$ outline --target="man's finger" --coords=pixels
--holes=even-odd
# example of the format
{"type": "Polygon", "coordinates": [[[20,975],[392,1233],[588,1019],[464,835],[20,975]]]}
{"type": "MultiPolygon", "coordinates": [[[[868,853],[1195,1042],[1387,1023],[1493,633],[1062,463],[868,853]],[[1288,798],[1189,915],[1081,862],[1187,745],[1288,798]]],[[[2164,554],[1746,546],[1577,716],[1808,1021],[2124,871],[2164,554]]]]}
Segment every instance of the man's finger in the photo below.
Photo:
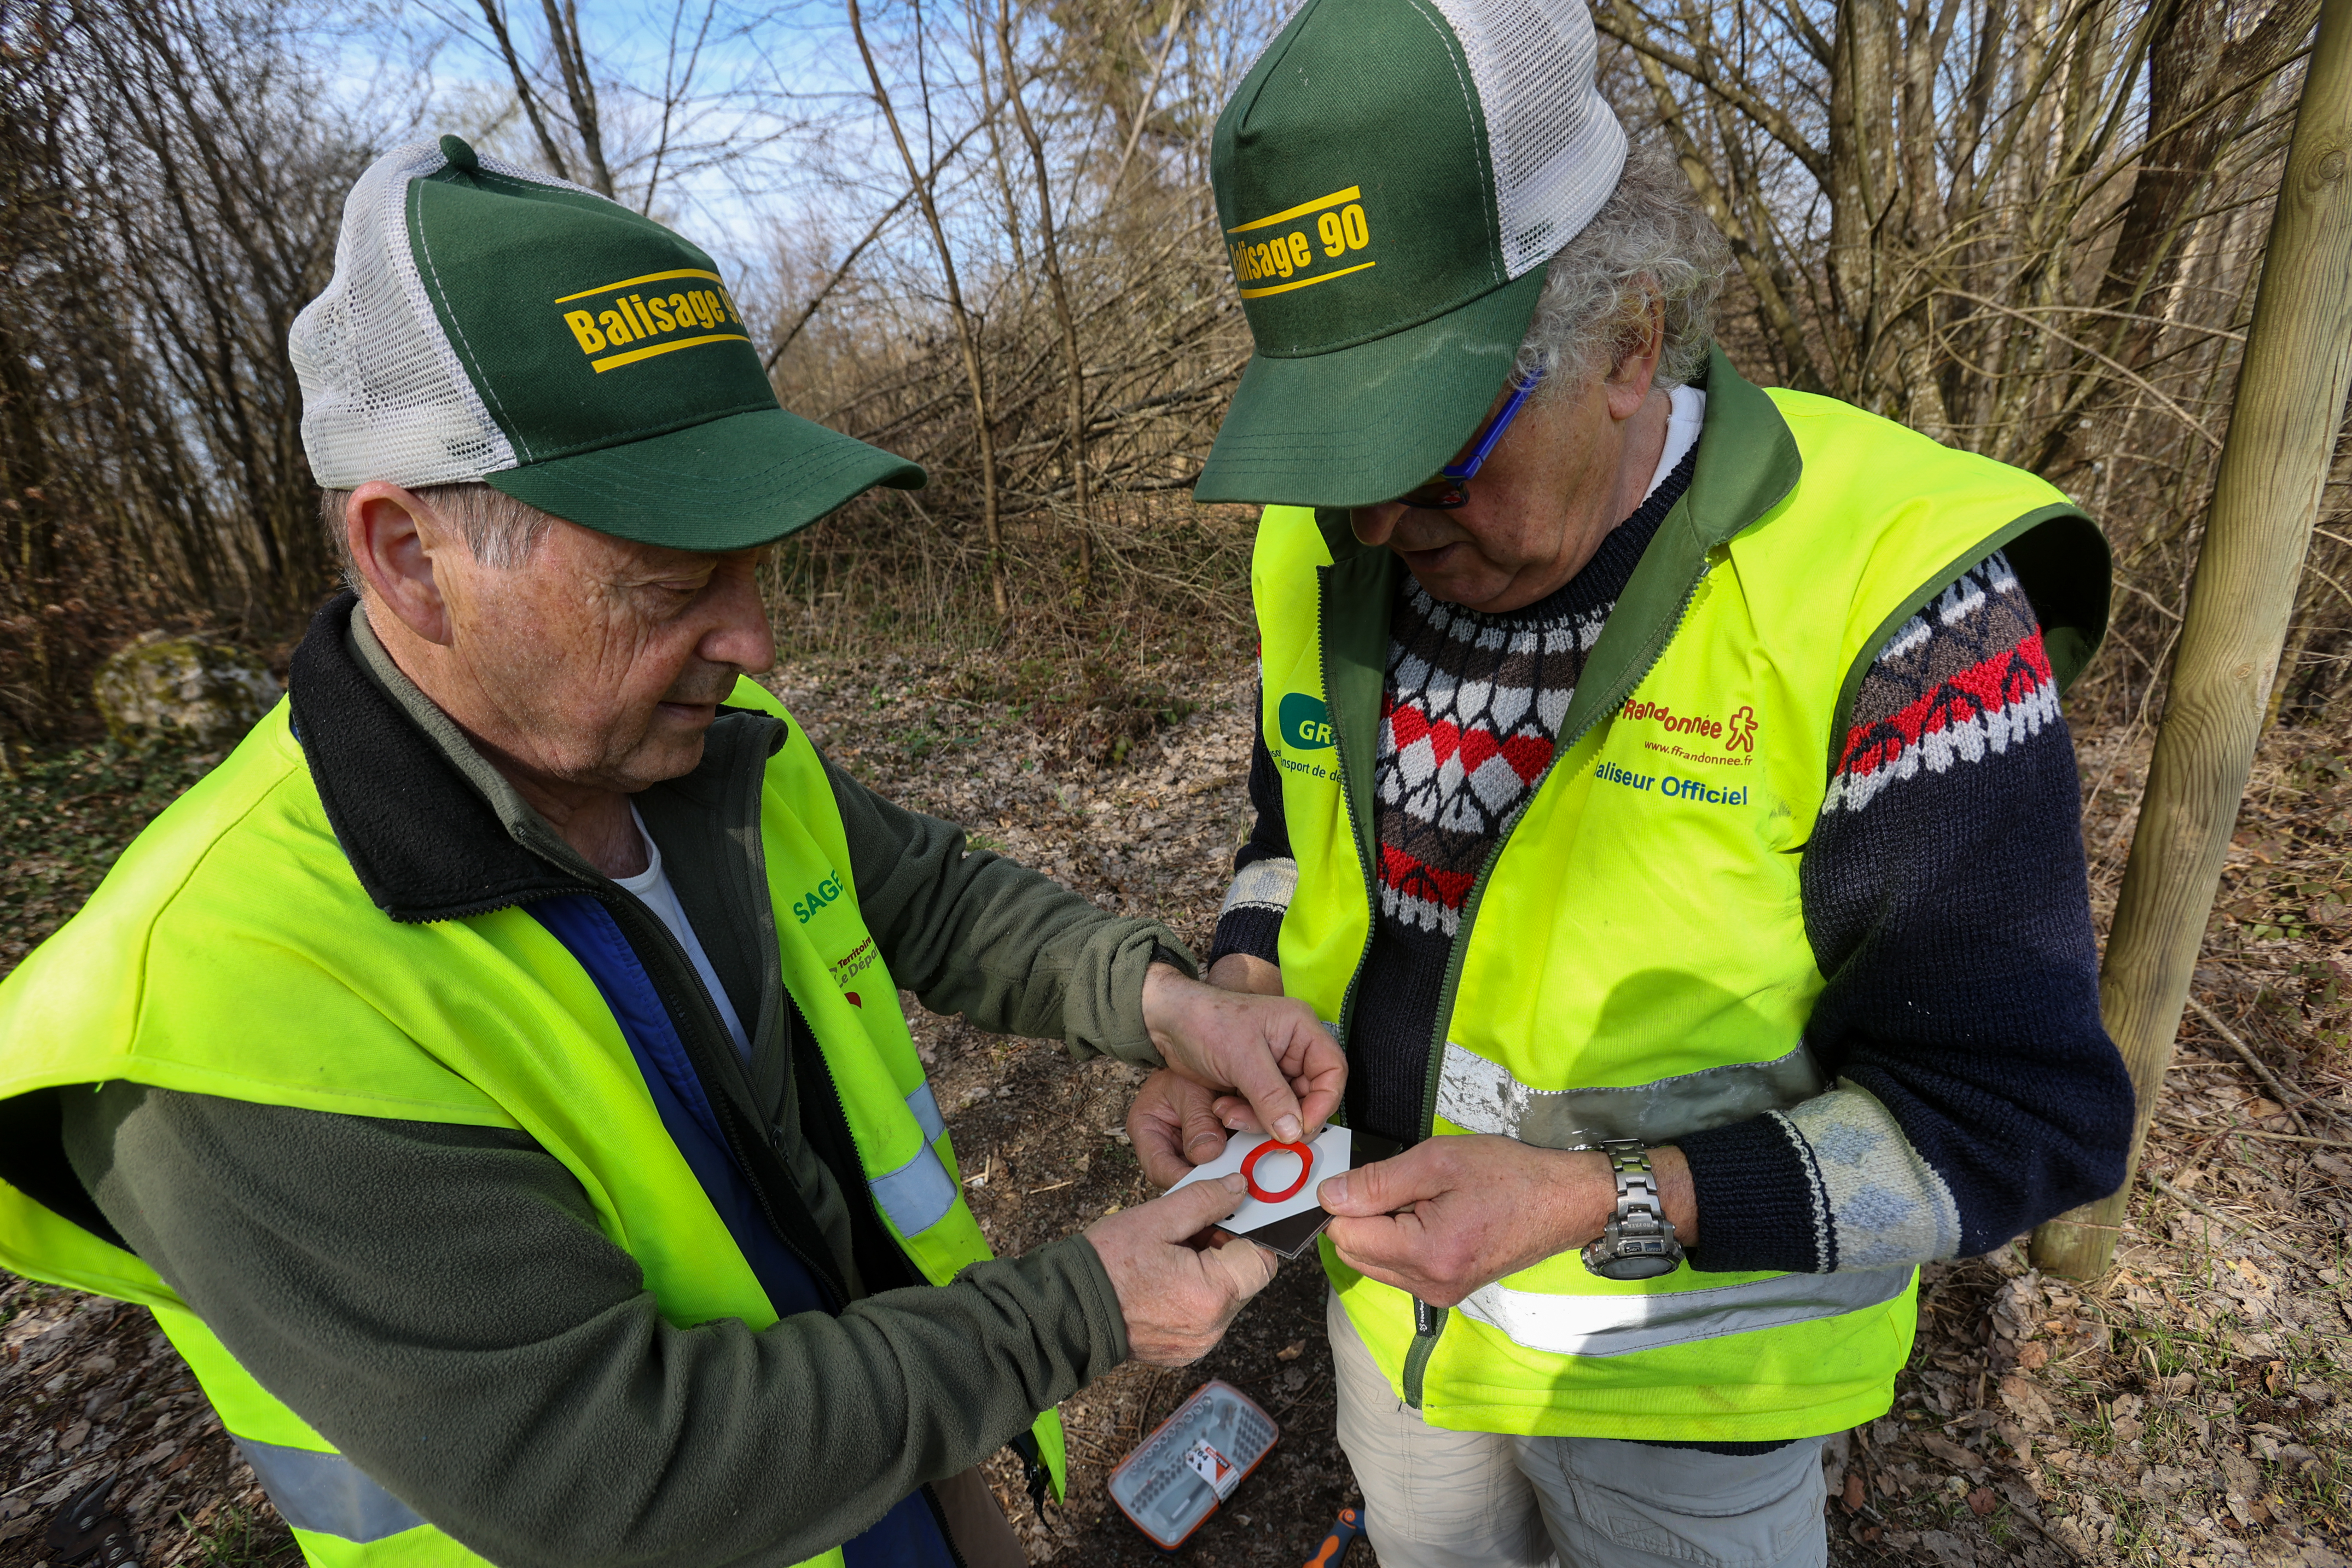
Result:
{"type": "Polygon", "coordinates": [[[1413,1261],[1427,1233],[1417,1215],[1409,1215],[1334,1219],[1326,1231],[1334,1247],[1349,1267],[1389,1283],[1397,1283],[1393,1271],[1413,1261]]]}
{"type": "Polygon", "coordinates": [[[1425,1143],[1402,1154],[1330,1176],[1318,1186],[1318,1201],[1323,1208],[1338,1216],[1368,1216],[1390,1215],[1421,1200],[1437,1195],[1445,1186],[1435,1179],[1434,1158],[1423,1152],[1432,1146],[1425,1143]]]}
{"type": "Polygon", "coordinates": [[[1299,1103],[1272,1051],[1253,1042],[1234,1052],[1229,1069],[1234,1080],[1231,1086],[1248,1100],[1261,1125],[1270,1129],[1276,1139],[1286,1142],[1297,1142],[1304,1128],[1299,1103]]]}
{"type": "Polygon", "coordinates": [[[1213,1109],[1214,1117],[1222,1126],[1234,1131],[1263,1136],[1265,1131],[1247,1100],[1236,1096],[1227,1095],[1216,1098],[1213,1109]]]}
{"type": "Polygon", "coordinates": [[[1185,1097],[1181,1103],[1184,1155],[1195,1165],[1210,1163],[1224,1152],[1228,1140],[1227,1133],[1216,1112],[1216,1103],[1204,1093],[1185,1097]]]}
{"type": "Polygon", "coordinates": [[[1142,1206],[1153,1215],[1153,1236],[1171,1244],[1181,1243],[1233,1214],[1246,1195],[1248,1184],[1236,1173],[1217,1178],[1203,1180],[1171,1192],[1142,1206]]]}
{"type": "Polygon", "coordinates": [[[1211,1091],[1180,1074],[1165,1071],[1152,1075],[1131,1105],[1127,1121],[1139,1160],[1155,1187],[1171,1187],[1196,1166],[1216,1157],[1224,1149],[1225,1138],[1216,1112],[1222,1103],[1211,1091]]]}
{"type": "Polygon", "coordinates": [[[1203,1268],[1211,1272],[1213,1278],[1221,1278],[1231,1287],[1236,1302],[1251,1298],[1273,1279],[1277,1266],[1273,1255],[1243,1238],[1230,1237],[1201,1254],[1203,1268]]]}
{"type": "Polygon", "coordinates": [[[1154,1117],[1131,1122],[1130,1132],[1137,1158],[1151,1185],[1163,1190],[1172,1187],[1195,1167],[1177,1142],[1177,1130],[1171,1122],[1154,1117]]]}
{"type": "Polygon", "coordinates": [[[1347,1077],[1347,1059],[1337,1041],[1318,1023],[1307,1036],[1302,1060],[1290,1075],[1293,1089],[1300,1096],[1302,1111],[1310,1136],[1320,1131],[1339,1106],[1347,1077]]]}

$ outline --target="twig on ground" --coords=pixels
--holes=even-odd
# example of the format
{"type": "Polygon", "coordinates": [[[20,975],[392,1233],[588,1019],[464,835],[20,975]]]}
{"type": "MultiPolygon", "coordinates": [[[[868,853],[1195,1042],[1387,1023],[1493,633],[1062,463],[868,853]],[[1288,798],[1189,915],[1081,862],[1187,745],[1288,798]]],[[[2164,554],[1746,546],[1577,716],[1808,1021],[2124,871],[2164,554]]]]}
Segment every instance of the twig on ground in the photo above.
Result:
{"type": "Polygon", "coordinates": [[[2243,1039],[2192,993],[2187,1002],[2197,1014],[2254,1072],[2260,1079],[2276,1094],[2288,1117],[2303,1133],[2309,1135],[2311,1129],[2295,1107],[2295,1101],[2311,1097],[2289,1090],[2243,1039]]]}
{"type": "Polygon", "coordinates": [[[2238,1221],[2196,1198],[2152,1171],[2143,1170],[2142,1173],[2157,1190],[2178,1204],[2223,1226],[2234,1237],[2254,1241],[2284,1258],[2315,1271],[2326,1267],[2297,1248],[2261,1232],[2241,1226],[2238,1221]]]}
{"type": "MultiPolygon", "coordinates": [[[[5,1498],[43,1484],[58,1481],[60,1478],[60,1471],[51,1470],[31,1478],[0,1492],[0,1498],[5,1498]]],[[[86,1460],[79,1468],[69,1466],[65,1468],[66,1471],[79,1475],[85,1474],[97,1468],[98,1459],[86,1460]]]]}
{"type": "Polygon", "coordinates": [[[2218,1127],[2178,1117],[2163,1116],[2158,1119],[2164,1125],[2185,1131],[2213,1137],[2240,1136],[2295,1144],[2352,1150],[2352,1139],[2344,1139],[2291,1134],[2238,1125],[2218,1127]]]}

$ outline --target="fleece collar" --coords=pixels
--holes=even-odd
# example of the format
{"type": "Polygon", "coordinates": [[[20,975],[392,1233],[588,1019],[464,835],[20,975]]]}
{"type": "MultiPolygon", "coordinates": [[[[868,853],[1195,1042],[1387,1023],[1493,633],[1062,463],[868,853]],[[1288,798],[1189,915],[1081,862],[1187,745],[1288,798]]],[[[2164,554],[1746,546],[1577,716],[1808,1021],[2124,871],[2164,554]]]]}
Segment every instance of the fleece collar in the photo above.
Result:
{"type": "Polygon", "coordinates": [[[379,909],[398,922],[425,922],[481,914],[536,899],[584,891],[583,879],[519,842],[488,800],[360,661],[350,635],[357,597],[346,592],[320,610],[290,661],[289,687],[293,725],[331,825],[363,888],[379,909]]]}
{"type": "MultiPolygon", "coordinates": [[[[319,611],[291,660],[289,683],[294,729],[331,825],[364,889],[377,907],[395,921],[420,923],[483,914],[542,898],[598,891],[610,884],[479,755],[460,730],[400,672],[372,633],[354,595],[345,593],[319,611]]],[[[723,731],[742,721],[760,725],[763,748],[771,753],[783,740],[780,721],[766,714],[723,709],[696,776],[719,766],[731,752],[723,731]]]]}

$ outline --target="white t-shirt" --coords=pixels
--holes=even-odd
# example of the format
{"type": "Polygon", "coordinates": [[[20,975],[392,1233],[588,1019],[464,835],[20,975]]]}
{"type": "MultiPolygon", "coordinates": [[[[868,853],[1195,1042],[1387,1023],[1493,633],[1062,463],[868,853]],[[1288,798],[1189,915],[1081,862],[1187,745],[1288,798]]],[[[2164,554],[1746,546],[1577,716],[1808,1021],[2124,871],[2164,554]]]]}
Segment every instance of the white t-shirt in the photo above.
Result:
{"type": "Polygon", "coordinates": [[[1699,438],[1705,416],[1706,394],[1690,386],[1679,386],[1669,389],[1671,404],[1668,429],[1660,459],[1645,490],[1644,500],[1659,488],[1699,438]]]}
{"type": "Polygon", "coordinates": [[[648,869],[634,877],[615,879],[615,884],[636,898],[658,919],[682,946],[739,1052],[748,1059],[751,1048],[748,1036],[680,904],[664,868],[661,855],[632,803],[632,816],[648,855],[648,869]]]}

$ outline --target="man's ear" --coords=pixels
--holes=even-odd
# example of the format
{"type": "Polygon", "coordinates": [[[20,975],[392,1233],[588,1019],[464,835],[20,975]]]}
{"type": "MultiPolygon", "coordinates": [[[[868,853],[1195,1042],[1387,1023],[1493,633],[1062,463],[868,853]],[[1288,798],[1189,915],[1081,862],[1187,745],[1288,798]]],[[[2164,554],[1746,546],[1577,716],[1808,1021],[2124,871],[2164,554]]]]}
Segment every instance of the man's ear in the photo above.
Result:
{"type": "Polygon", "coordinates": [[[1620,421],[1629,418],[1640,409],[1651,391],[1664,346],[1663,302],[1654,295],[1648,299],[1642,324],[1626,331],[1617,343],[1617,357],[1605,384],[1611,415],[1620,421]]]}
{"type": "Polygon", "coordinates": [[[351,555],[373,598],[419,638],[444,647],[455,641],[448,607],[436,573],[436,563],[467,549],[458,531],[420,496],[386,481],[369,481],[352,489],[346,502],[345,530],[351,555]]]}

